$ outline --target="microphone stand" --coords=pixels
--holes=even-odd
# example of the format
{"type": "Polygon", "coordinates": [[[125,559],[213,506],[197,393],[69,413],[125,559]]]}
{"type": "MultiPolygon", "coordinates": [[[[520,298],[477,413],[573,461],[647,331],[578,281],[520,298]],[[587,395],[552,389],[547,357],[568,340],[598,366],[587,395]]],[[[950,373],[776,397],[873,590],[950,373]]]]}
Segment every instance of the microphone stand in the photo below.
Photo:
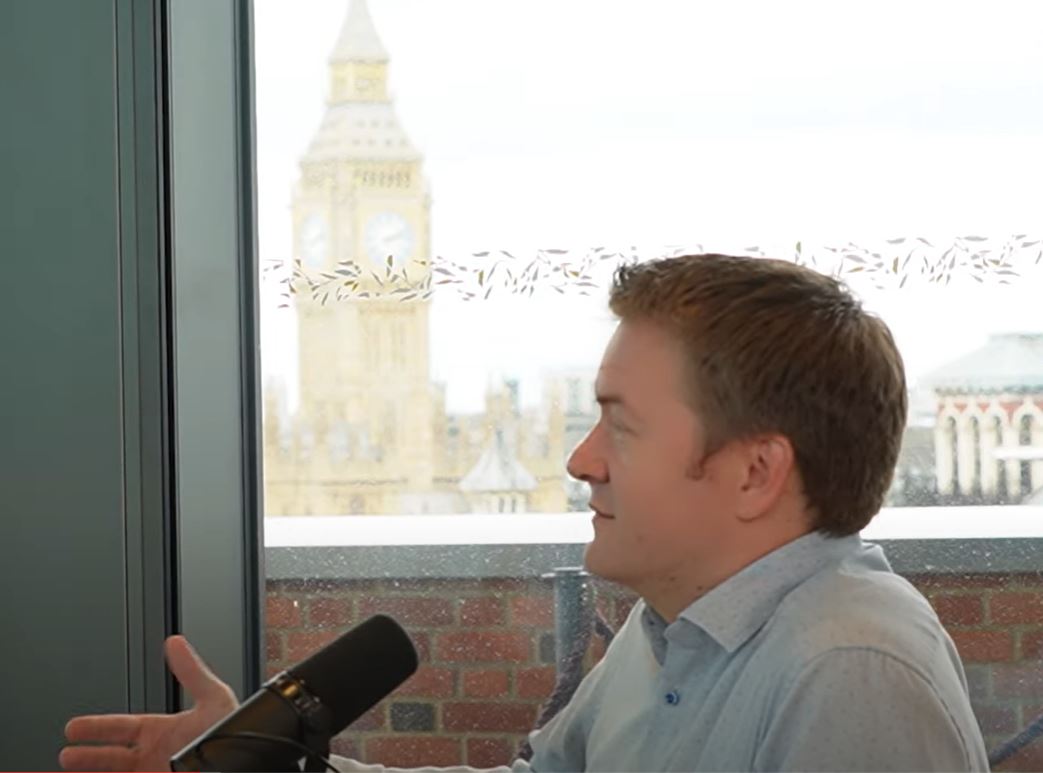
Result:
{"type": "Polygon", "coordinates": [[[327,761],[330,756],[330,736],[325,733],[308,733],[302,741],[313,753],[305,756],[305,764],[302,769],[303,773],[324,773],[328,770],[327,761]]]}

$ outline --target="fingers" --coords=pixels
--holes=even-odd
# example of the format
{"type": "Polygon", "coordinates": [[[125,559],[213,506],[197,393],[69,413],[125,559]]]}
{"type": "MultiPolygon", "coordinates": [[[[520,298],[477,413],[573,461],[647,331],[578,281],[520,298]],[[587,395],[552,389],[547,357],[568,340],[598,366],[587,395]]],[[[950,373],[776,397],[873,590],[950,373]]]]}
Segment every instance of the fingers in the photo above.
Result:
{"type": "Polygon", "coordinates": [[[184,636],[177,635],[167,638],[165,645],[167,660],[170,670],[196,703],[219,699],[227,701],[230,690],[208,667],[184,636]]]}
{"type": "Polygon", "coordinates": [[[59,763],[64,770],[87,771],[93,770],[106,771],[132,771],[136,766],[135,752],[129,748],[117,746],[79,746],[63,748],[59,755],[59,763]]]}
{"type": "Polygon", "coordinates": [[[143,717],[136,715],[113,714],[111,715],[90,715],[73,718],[66,724],[65,735],[68,741],[75,743],[82,743],[86,742],[128,745],[135,743],[140,732],[143,717]]]}

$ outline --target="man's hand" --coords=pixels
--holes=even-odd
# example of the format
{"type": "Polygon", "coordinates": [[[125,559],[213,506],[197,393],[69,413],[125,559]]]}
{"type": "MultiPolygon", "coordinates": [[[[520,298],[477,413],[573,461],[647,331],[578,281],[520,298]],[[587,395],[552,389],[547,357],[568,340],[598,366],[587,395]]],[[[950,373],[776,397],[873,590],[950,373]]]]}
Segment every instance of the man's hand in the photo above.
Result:
{"type": "Polygon", "coordinates": [[[74,717],[66,724],[65,733],[68,744],[60,753],[60,765],[67,770],[148,771],[169,771],[169,759],[186,745],[236,708],[239,703],[231,688],[214,675],[183,636],[171,636],[164,642],[168,667],[193,700],[193,708],[172,715],[148,714],[137,715],[117,714],[74,717]]]}

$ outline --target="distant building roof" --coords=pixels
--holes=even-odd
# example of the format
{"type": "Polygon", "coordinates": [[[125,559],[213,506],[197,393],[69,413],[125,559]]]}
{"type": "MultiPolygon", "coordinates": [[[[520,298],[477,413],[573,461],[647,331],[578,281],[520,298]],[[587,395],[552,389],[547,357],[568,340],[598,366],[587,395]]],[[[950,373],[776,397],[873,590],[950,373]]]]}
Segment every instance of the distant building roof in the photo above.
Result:
{"type": "Polygon", "coordinates": [[[993,334],[984,346],[930,373],[924,380],[926,385],[939,392],[962,393],[1011,391],[1019,392],[1043,391],[1043,333],[993,334]]]}
{"type": "Polygon", "coordinates": [[[537,487],[536,479],[516,458],[509,448],[505,440],[503,430],[498,428],[491,443],[486,447],[474,468],[463,477],[459,485],[461,490],[467,492],[488,492],[531,491],[537,487]]]}
{"type": "Polygon", "coordinates": [[[378,36],[365,0],[352,0],[348,13],[333,51],[329,59],[330,62],[350,61],[385,62],[389,60],[389,56],[378,36]]]}

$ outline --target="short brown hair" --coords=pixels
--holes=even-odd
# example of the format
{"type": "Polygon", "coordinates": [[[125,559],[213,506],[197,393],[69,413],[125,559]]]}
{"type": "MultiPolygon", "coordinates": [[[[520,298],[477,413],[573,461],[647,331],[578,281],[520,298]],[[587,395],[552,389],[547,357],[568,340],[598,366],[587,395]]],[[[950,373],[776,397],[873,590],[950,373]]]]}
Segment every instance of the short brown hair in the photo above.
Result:
{"type": "Polygon", "coordinates": [[[732,440],[767,433],[779,433],[790,440],[816,530],[837,537],[861,530],[881,507],[894,472],[908,410],[903,362],[886,324],[866,311],[841,282],[817,272],[785,261],[709,254],[684,256],[622,266],[615,273],[609,307],[619,318],[650,320],[678,338],[688,356],[688,373],[692,386],[692,405],[708,429],[708,454],[732,440]]]}

